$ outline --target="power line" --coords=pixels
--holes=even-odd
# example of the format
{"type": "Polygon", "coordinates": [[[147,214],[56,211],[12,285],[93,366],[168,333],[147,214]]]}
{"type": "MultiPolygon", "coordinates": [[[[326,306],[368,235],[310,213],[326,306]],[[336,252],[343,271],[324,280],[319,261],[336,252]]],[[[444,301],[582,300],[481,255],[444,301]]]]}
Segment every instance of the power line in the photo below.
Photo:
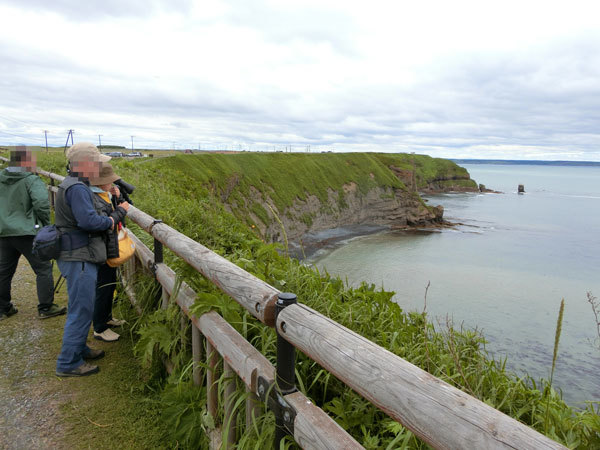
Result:
{"type": "Polygon", "coordinates": [[[43,140],[42,138],[37,138],[29,136],[25,136],[8,132],[3,130],[0,130],[0,134],[1,133],[13,136],[15,137],[19,137],[25,139],[40,141],[44,141],[43,140]]]}
{"type": "Polygon", "coordinates": [[[15,122],[19,122],[29,126],[33,126],[31,124],[18,119],[13,118],[0,115],[0,117],[6,120],[14,121],[15,122]]]}

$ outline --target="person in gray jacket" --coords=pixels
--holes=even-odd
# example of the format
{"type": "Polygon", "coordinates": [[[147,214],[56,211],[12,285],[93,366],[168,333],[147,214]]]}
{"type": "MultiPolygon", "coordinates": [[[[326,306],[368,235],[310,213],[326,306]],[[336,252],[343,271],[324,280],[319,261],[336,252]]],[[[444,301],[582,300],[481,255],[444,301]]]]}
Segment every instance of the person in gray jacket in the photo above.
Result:
{"type": "MultiPolygon", "coordinates": [[[[105,356],[103,350],[90,349],[86,344],[93,316],[97,277],[99,265],[106,263],[107,255],[104,237],[106,231],[113,228],[116,222],[113,217],[104,215],[94,205],[94,195],[90,189],[89,178],[98,178],[102,162],[107,162],[111,158],[101,154],[92,143],[77,143],[68,150],[71,172],[59,186],[55,207],[55,224],[62,233],[61,252],[57,262],[62,275],[66,278],[69,301],[68,307],[69,311],[65,325],[61,351],[57,360],[56,375],[61,377],[90,375],[99,371],[98,366],[84,362],[105,356]]],[[[129,204],[119,206],[121,215],[127,211],[129,204]]]]}
{"type": "Polygon", "coordinates": [[[0,172],[0,320],[3,320],[19,312],[11,301],[11,284],[21,255],[25,256],[36,275],[36,282],[38,302],[38,316],[42,319],[64,314],[67,307],[61,307],[54,303],[54,298],[52,265],[50,261],[42,261],[32,253],[32,242],[39,228],[50,224],[50,206],[46,184],[32,172],[36,166],[35,154],[24,146],[20,146],[10,153],[9,167],[0,172]]]}

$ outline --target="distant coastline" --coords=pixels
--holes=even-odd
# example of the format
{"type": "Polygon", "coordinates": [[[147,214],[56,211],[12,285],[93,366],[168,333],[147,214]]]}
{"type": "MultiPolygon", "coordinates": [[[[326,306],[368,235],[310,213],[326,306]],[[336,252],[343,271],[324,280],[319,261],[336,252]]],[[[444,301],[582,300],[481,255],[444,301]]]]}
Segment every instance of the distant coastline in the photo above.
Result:
{"type": "Polygon", "coordinates": [[[485,164],[508,165],[533,165],[556,166],[600,166],[600,161],[559,161],[531,160],[509,160],[487,159],[455,159],[449,158],[449,160],[459,164],[485,164]]]}

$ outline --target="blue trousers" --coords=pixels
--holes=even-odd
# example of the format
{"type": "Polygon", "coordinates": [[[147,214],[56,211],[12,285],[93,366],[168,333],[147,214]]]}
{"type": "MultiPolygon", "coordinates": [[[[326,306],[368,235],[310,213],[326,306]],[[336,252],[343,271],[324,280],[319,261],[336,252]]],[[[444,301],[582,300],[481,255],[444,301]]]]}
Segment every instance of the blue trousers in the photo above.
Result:
{"type": "Polygon", "coordinates": [[[66,261],[58,260],[57,263],[61,273],[66,278],[68,295],[68,312],[64,330],[62,346],[57,362],[57,371],[73,370],[83,364],[83,358],[90,350],[86,342],[93,316],[96,291],[96,285],[98,270],[98,265],[93,263],[78,261],[66,261]]]}

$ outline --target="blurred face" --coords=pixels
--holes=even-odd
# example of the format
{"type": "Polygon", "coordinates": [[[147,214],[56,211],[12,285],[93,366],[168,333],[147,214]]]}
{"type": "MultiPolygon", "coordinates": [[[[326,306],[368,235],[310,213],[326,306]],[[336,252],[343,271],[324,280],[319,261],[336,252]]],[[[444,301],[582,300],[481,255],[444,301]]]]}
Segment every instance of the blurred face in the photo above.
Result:
{"type": "Polygon", "coordinates": [[[25,168],[26,169],[35,169],[36,167],[36,154],[31,152],[27,152],[27,155],[25,160],[21,162],[21,167],[25,168]]]}
{"type": "Polygon", "coordinates": [[[33,171],[36,167],[36,154],[30,151],[24,151],[20,150],[17,154],[21,154],[20,160],[15,162],[11,162],[10,165],[16,167],[21,167],[25,171],[33,171]]]}
{"type": "Polygon", "coordinates": [[[98,177],[100,173],[101,165],[100,161],[74,161],[72,164],[72,171],[76,173],[80,177],[85,178],[98,177]]]}

